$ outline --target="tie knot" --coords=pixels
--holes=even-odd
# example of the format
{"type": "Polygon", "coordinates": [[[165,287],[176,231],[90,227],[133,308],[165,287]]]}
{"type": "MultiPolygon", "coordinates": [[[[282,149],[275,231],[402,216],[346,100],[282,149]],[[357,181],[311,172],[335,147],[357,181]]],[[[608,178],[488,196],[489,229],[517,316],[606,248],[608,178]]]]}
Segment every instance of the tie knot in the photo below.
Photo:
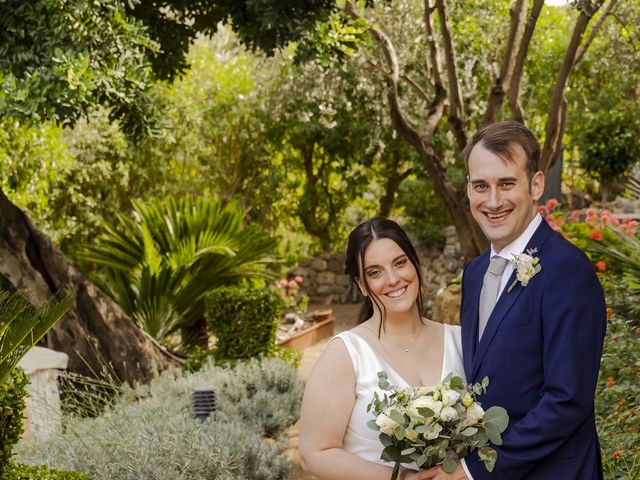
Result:
{"type": "Polygon", "coordinates": [[[495,255],[491,258],[488,270],[488,272],[497,277],[501,276],[505,269],[508,263],[508,260],[504,258],[497,255],[495,255]]]}

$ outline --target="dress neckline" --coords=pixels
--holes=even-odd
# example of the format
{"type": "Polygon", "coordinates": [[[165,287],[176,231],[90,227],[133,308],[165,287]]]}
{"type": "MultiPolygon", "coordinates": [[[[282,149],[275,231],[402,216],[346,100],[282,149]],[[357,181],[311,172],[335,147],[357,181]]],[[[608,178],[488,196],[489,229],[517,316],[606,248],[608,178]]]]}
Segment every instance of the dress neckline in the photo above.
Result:
{"type": "MultiPolygon", "coordinates": [[[[360,341],[364,343],[374,356],[382,363],[388,367],[391,372],[392,372],[400,379],[405,383],[405,386],[412,386],[412,384],[407,381],[387,360],[378,353],[366,339],[357,333],[351,330],[346,331],[341,333],[348,333],[353,335],[357,337],[360,341]]],[[[440,375],[440,382],[442,380],[445,366],[446,349],[446,326],[447,325],[443,324],[443,344],[442,363],[440,375]]]]}

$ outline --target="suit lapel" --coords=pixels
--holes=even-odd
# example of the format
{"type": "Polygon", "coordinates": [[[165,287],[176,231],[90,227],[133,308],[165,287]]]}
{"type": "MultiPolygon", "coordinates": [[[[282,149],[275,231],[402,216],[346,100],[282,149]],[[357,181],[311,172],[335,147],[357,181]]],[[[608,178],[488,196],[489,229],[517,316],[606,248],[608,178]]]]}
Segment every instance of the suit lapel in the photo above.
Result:
{"type": "MultiPolygon", "coordinates": [[[[514,271],[497,301],[496,305],[489,318],[481,340],[476,349],[473,355],[471,368],[465,371],[472,373],[468,378],[470,382],[474,381],[480,367],[481,362],[502,322],[513,305],[524,290],[525,287],[517,283],[510,292],[507,291],[516,278],[516,272],[514,271]]],[[[541,256],[541,248],[543,244],[553,232],[544,219],[528,243],[525,251],[536,247],[538,250],[536,255],[541,256]]],[[[475,312],[475,330],[477,339],[477,328],[480,290],[482,286],[482,282],[480,285],[475,285],[478,290],[477,298],[474,298],[475,312]]],[[[468,367],[465,361],[465,369],[468,367]]]]}
{"type": "Polygon", "coordinates": [[[469,297],[468,303],[465,301],[469,309],[468,315],[465,315],[465,322],[468,322],[468,326],[465,324],[464,333],[462,336],[463,350],[463,360],[465,372],[471,373],[473,364],[473,359],[476,352],[478,332],[479,310],[479,299],[484,275],[489,263],[489,252],[485,252],[478,267],[480,273],[472,276],[468,279],[468,284],[465,289],[466,293],[469,297]]]}

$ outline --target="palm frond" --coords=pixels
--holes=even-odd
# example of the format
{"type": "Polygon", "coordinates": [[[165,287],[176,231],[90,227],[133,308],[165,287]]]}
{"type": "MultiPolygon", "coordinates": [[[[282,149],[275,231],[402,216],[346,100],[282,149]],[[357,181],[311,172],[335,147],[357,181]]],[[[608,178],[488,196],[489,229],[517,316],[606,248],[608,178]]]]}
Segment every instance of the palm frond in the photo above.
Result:
{"type": "Polygon", "coordinates": [[[10,371],[28,351],[31,347],[37,343],[46,333],[64,314],[68,309],[72,296],[63,291],[42,305],[34,306],[30,301],[29,295],[25,293],[12,293],[2,291],[0,295],[0,383],[4,381],[10,371]]]}
{"type": "Polygon", "coordinates": [[[272,277],[267,267],[276,262],[275,253],[277,242],[258,226],[244,226],[244,213],[233,203],[225,205],[215,199],[186,197],[179,198],[152,199],[147,202],[133,201],[134,211],[132,217],[120,218],[99,237],[96,244],[86,249],[81,257],[103,267],[97,283],[105,286],[105,291],[148,332],[159,339],[183,326],[192,324],[204,316],[204,298],[212,289],[252,277],[272,277]]]}

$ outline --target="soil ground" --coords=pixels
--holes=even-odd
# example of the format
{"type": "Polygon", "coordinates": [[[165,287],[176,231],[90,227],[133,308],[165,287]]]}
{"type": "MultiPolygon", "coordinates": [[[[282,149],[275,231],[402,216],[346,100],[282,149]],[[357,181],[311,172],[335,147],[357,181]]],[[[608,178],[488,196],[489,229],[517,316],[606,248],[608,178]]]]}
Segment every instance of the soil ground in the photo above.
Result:
{"type": "MultiPolygon", "coordinates": [[[[334,334],[347,330],[356,325],[356,321],[360,306],[359,304],[347,304],[343,305],[331,305],[335,319],[334,324],[334,334]]],[[[298,423],[289,430],[289,445],[288,454],[294,463],[294,466],[287,480],[317,480],[317,477],[305,473],[300,466],[298,451],[297,452],[299,434],[298,427],[298,423]]],[[[298,369],[298,373],[301,379],[305,380],[319,356],[327,340],[327,338],[311,346],[304,350],[301,363],[298,369]]],[[[312,305],[309,310],[315,309],[312,305]]],[[[327,308],[326,306],[316,308],[327,308]]]]}

